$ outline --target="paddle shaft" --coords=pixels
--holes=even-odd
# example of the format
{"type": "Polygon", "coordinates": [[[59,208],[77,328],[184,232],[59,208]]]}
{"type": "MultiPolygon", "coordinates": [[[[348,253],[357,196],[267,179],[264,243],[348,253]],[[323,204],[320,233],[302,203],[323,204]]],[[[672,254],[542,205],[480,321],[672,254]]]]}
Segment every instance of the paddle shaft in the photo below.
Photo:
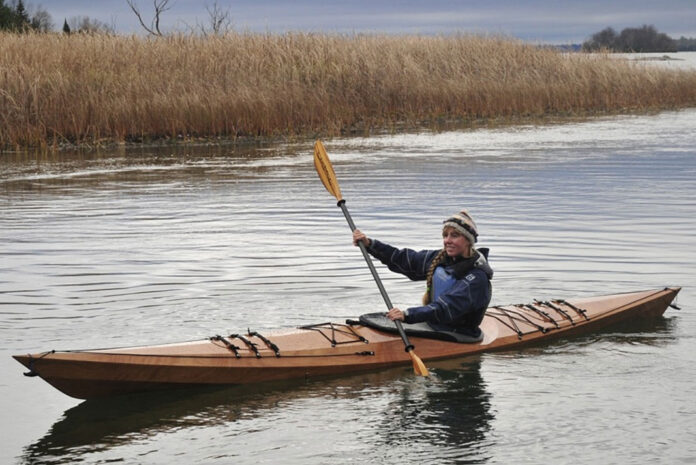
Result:
{"type": "MultiPolygon", "coordinates": [[[[358,245],[383,298],[388,310],[392,310],[393,306],[380,278],[368,253],[365,245],[362,241],[358,241],[358,245]]],[[[410,342],[404,330],[400,320],[394,320],[397,329],[405,345],[406,352],[410,352],[414,347],[410,342]]],[[[356,230],[356,227],[348,210],[345,204],[345,200],[341,199],[337,204],[341,209],[352,231],[356,230]]]]}

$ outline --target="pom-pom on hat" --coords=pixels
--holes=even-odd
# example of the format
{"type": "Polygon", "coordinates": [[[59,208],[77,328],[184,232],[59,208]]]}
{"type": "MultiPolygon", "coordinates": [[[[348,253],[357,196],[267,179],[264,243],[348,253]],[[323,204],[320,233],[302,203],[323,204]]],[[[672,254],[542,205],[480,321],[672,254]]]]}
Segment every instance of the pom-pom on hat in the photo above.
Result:
{"type": "Polygon", "coordinates": [[[462,209],[460,212],[456,213],[448,218],[443,222],[443,229],[449,227],[453,228],[462,234],[468,239],[472,246],[477,242],[478,233],[476,224],[466,209],[462,209]]]}

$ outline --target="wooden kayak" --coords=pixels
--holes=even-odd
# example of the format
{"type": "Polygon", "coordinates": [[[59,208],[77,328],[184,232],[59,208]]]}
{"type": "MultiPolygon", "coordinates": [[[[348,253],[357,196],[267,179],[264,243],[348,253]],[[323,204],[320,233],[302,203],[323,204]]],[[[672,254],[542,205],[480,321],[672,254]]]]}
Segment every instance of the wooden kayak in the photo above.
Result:
{"type": "MultiPolygon", "coordinates": [[[[13,356],[29,369],[28,376],[38,376],[69,396],[85,399],[142,391],[199,385],[232,385],[343,374],[412,364],[399,335],[349,321],[345,323],[325,323],[260,334],[256,332],[218,336],[199,341],[161,345],[111,349],[56,351],[13,356]]],[[[587,298],[536,301],[528,304],[489,307],[481,325],[483,340],[473,343],[462,343],[411,335],[410,340],[422,360],[436,360],[511,348],[560,336],[564,337],[596,330],[619,321],[659,317],[671,305],[680,288],[675,287],[587,298]]]]}

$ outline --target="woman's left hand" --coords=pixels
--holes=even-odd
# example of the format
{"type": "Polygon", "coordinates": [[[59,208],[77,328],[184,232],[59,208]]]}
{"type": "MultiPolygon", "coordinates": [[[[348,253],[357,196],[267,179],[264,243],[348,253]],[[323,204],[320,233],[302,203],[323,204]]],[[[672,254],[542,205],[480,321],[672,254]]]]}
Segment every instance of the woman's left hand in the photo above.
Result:
{"type": "Polygon", "coordinates": [[[371,242],[370,240],[363,232],[356,228],[353,232],[353,244],[358,247],[358,243],[361,242],[366,246],[364,247],[370,247],[371,242]]]}

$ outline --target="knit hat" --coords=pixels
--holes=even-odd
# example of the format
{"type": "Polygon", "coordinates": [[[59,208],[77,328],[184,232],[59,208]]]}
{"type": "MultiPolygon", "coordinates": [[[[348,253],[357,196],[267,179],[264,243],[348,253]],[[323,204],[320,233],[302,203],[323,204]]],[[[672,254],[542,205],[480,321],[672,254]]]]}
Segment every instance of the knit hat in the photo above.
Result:
{"type": "Polygon", "coordinates": [[[477,227],[474,221],[471,217],[466,209],[462,209],[460,212],[456,213],[448,218],[443,222],[443,229],[449,227],[453,228],[462,234],[468,239],[472,246],[476,243],[478,235],[477,227]]]}

